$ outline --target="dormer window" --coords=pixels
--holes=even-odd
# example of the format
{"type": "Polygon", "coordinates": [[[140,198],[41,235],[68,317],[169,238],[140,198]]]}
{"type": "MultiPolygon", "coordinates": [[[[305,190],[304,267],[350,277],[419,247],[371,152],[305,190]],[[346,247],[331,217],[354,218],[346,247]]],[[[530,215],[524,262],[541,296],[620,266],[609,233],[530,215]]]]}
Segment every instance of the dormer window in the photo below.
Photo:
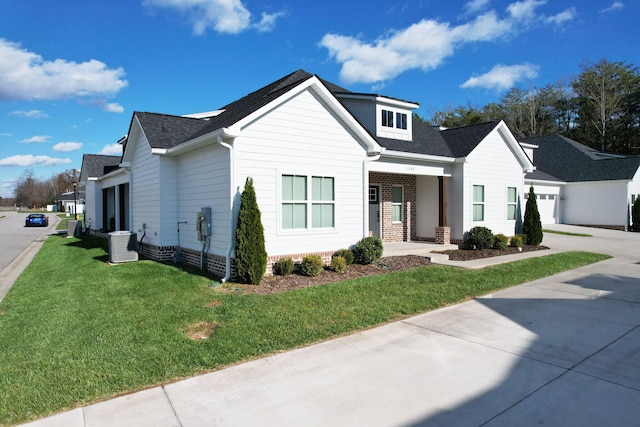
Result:
{"type": "Polygon", "coordinates": [[[402,129],[406,130],[407,128],[407,114],[398,112],[397,114],[396,112],[396,126],[398,129],[402,129]]]}
{"type": "Polygon", "coordinates": [[[386,110],[382,110],[382,126],[389,127],[393,127],[393,123],[394,121],[393,119],[394,115],[392,111],[386,110]]]}

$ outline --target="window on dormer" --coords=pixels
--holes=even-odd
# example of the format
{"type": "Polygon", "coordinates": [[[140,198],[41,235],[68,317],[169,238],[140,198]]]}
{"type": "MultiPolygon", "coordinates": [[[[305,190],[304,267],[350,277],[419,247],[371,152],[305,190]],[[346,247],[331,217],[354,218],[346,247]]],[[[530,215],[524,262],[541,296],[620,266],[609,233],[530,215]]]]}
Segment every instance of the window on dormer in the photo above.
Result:
{"type": "Polygon", "coordinates": [[[396,127],[399,129],[407,129],[407,114],[403,113],[396,113],[396,127]]]}
{"type": "Polygon", "coordinates": [[[393,118],[394,116],[392,111],[386,110],[382,110],[382,126],[389,127],[393,127],[393,118]]]}

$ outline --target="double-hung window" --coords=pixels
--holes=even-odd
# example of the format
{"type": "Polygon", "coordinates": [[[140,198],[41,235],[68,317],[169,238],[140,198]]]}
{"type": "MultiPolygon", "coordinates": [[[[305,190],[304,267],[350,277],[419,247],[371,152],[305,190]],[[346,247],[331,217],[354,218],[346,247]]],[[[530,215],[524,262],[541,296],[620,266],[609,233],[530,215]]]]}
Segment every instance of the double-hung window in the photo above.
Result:
{"type": "Polygon", "coordinates": [[[507,187],[507,220],[516,220],[517,202],[517,187],[507,187]]]}
{"type": "Polygon", "coordinates": [[[333,228],[335,224],[335,191],[334,178],[330,177],[295,175],[282,175],[282,205],[281,209],[282,223],[282,229],[286,230],[293,229],[300,229],[315,228],[333,228]]]}
{"type": "Polygon", "coordinates": [[[282,175],[282,229],[302,229],[307,228],[307,177],[298,175],[282,175]]]}
{"type": "Polygon", "coordinates": [[[312,228],[333,228],[335,224],[335,202],[334,177],[328,177],[312,176],[312,228]]]}
{"type": "Polygon", "coordinates": [[[484,221],[484,205],[485,201],[484,186],[482,185],[473,185],[473,221],[484,221]]]}
{"type": "Polygon", "coordinates": [[[398,112],[396,114],[396,128],[406,130],[407,128],[407,114],[398,112]]]}
{"type": "Polygon", "coordinates": [[[381,110],[382,112],[382,126],[387,127],[393,127],[394,125],[394,114],[392,111],[386,110],[381,110]]]}
{"type": "Polygon", "coordinates": [[[392,222],[402,222],[403,218],[403,186],[392,186],[392,222]]]}

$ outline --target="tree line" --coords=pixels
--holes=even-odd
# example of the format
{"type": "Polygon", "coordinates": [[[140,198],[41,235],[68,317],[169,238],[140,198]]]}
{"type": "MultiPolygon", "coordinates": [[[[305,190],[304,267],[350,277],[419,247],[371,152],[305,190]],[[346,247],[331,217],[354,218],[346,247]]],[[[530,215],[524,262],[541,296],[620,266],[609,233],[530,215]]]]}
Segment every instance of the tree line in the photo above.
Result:
{"type": "Polygon", "coordinates": [[[535,87],[528,89],[513,87],[496,103],[490,103],[479,109],[470,105],[457,107],[435,113],[427,123],[433,126],[456,127],[503,119],[517,139],[554,134],[560,134],[589,146],[605,152],[620,154],[640,154],[640,75],[637,67],[625,62],[610,62],[605,58],[596,63],[587,63],[581,66],[582,71],[578,76],[567,82],[560,82],[539,88],[535,87]]]}
{"type": "Polygon", "coordinates": [[[54,204],[56,196],[64,193],[73,191],[73,183],[79,181],[79,170],[75,169],[70,169],[54,175],[47,179],[43,179],[37,178],[32,170],[26,170],[18,180],[15,187],[13,199],[2,199],[2,205],[15,205],[19,207],[34,208],[41,208],[47,205],[54,204]]]}

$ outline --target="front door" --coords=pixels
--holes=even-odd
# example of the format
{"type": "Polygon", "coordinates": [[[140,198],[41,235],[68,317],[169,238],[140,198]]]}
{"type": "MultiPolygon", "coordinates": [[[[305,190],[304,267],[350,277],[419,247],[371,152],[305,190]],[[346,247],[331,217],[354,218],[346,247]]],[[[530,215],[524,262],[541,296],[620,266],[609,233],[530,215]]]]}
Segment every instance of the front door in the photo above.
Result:
{"type": "Polygon", "coordinates": [[[369,187],[369,235],[380,239],[380,187],[373,185],[369,187]]]}

